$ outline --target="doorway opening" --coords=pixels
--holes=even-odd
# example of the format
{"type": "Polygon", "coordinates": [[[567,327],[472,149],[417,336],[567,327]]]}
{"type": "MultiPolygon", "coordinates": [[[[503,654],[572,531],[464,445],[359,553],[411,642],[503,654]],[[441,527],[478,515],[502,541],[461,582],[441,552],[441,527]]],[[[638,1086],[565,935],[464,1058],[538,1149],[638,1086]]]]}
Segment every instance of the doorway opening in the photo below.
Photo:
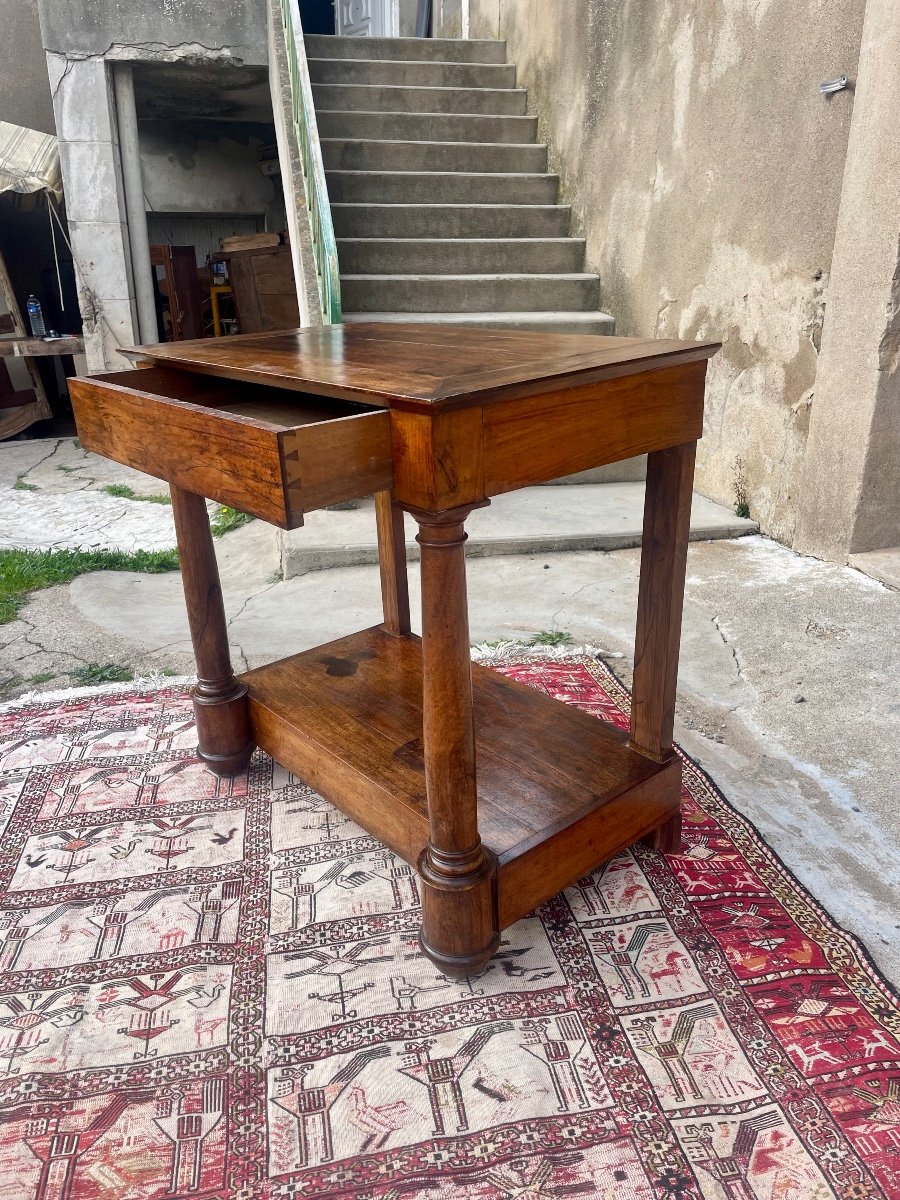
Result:
{"type": "Polygon", "coordinates": [[[335,34],[335,19],[334,6],[332,0],[300,0],[301,20],[304,32],[308,34],[335,34]]]}

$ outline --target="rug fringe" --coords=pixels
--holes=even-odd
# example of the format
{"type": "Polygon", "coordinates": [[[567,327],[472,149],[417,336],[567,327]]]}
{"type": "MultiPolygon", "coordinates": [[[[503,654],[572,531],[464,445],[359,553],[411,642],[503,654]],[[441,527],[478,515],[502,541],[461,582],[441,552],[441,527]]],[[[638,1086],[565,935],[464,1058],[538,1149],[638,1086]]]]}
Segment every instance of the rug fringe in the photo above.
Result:
{"type": "Polygon", "coordinates": [[[623,659],[625,655],[590,643],[552,646],[539,644],[535,645],[510,640],[496,643],[482,643],[471,648],[471,656],[473,661],[485,664],[496,662],[509,662],[527,658],[548,661],[562,661],[587,657],[594,659],[623,659]]]}
{"type": "Polygon", "coordinates": [[[147,675],[120,682],[47,691],[39,691],[35,690],[0,704],[0,713],[12,711],[17,708],[44,702],[50,703],[84,697],[125,693],[131,690],[148,692],[173,687],[189,687],[196,683],[196,676],[165,676],[158,672],[152,672],[147,675]]]}

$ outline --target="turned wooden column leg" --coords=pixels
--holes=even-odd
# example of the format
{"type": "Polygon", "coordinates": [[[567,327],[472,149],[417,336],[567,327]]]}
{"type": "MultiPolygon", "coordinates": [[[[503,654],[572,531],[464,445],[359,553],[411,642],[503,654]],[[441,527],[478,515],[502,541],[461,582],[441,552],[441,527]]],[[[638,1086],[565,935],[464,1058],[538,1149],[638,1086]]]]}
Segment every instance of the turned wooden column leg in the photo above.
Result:
{"type": "Polygon", "coordinates": [[[219,776],[234,775],[246,767],[253,750],[250,729],[246,687],[235,679],[230,658],[224,609],[215,552],[204,498],[172,485],[171,494],[186,605],[197,669],[198,681],[192,693],[199,744],[198,752],[210,771],[219,776]]]}
{"type": "Polygon", "coordinates": [[[496,897],[496,858],[482,846],[478,828],[473,705],[464,554],[464,521],[469,508],[435,516],[416,513],[421,551],[423,687],[423,743],[431,838],[418,863],[422,884],[422,949],[444,974],[461,979],[475,973],[493,956],[499,944],[496,897]]]}
{"type": "Polygon", "coordinates": [[[393,634],[405,635],[410,633],[410,616],[404,519],[403,511],[392,502],[392,495],[388,490],[375,493],[376,522],[384,620],[384,628],[393,634]]]}
{"type": "MultiPolygon", "coordinates": [[[[696,444],[690,443],[649,454],[648,461],[636,635],[630,744],[642,754],[661,762],[672,754],[677,677],[696,444]]],[[[669,821],[651,834],[647,842],[660,849],[676,853],[680,847],[680,813],[676,813],[669,821]]]]}

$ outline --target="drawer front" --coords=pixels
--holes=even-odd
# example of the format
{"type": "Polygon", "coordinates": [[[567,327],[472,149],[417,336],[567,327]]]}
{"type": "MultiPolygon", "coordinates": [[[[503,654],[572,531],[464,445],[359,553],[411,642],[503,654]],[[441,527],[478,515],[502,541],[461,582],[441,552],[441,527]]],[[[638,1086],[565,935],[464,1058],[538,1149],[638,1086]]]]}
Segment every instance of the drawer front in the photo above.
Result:
{"type": "MultiPolygon", "coordinates": [[[[105,377],[69,380],[79,437],[84,448],[208,498],[249,513],[286,529],[302,525],[304,512],[392,487],[390,412],[382,410],[327,417],[328,401],[311,398],[318,411],[304,415],[302,400],[295,394],[286,396],[298,422],[295,428],[215,408],[219,381],[203,380],[204,404],[191,403],[150,389],[161,388],[158,373],[149,368],[105,377]],[[144,375],[148,391],[138,388],[144,375]]],[[[183,391],[198,395],[199,380],[188,377],[183,391]]],[[[221,404],[234,402],[234,391],[222,384],[221,404]]],[[[271,400],[284,402],[285,394],[271,388],[271,400]]],[[[179,383],[166,382],[169,391],[177,391],[179,383]]],[[[261,415],[267,406],[260,401],[261,415]]]]}
{"type": "Polygon", "coordinates": [[[84,448],[190,491],[247,512],[283,527],[289,524],[279,431],[243,418],[127,388],[109,380],[70,379],[70,388],[79,439],[84,448]]]}

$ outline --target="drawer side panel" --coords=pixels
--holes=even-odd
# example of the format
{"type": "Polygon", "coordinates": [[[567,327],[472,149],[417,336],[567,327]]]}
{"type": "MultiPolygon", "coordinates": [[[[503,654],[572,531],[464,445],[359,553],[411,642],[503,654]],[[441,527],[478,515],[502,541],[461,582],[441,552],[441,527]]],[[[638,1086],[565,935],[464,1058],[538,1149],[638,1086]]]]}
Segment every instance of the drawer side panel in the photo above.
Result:
{"type": "Polygon", "coordinates": [[[79,438],[84,448],[208,498],[248,512],[281,527],[288,525],[278,432],[211,409],[205,410],[91,379],[71,379],[70,387],[79,438]]]}
{"type": "Polygon", "coordinates": [[[484,408],[484,448],[487,495],[499,494],[638,455],[693,441],[702,436],[705,360],[510,401],[500,401],[484,408]]]}

